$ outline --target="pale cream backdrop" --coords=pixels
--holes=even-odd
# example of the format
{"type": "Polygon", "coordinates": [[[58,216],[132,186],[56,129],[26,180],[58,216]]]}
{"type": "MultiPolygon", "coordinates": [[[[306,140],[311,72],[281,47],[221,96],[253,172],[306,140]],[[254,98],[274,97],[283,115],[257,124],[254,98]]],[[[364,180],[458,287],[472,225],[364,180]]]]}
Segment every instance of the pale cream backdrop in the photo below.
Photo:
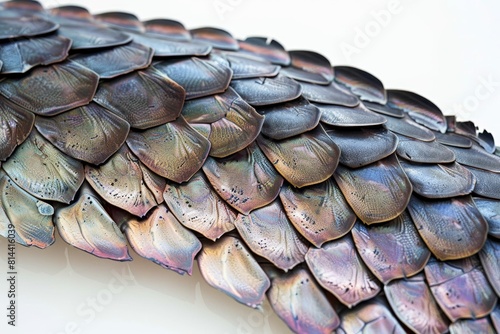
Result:
{"type": "MultiPolygon", "coordinates": [[[[84,6],[94,13],[119,10],[135,13],[141,20],[162,17],[177,19],[190,28],[214,26],[226,29],[239,38],[255,35],[273,37],[289,49],[309,49],[325,54],[332,63],[356,66],[366,70],[380,78],[387,88],[398,88],[414,91],[430,99],[446,113],[458,113],[462,118],[473,119],[479,127],[488,129],[500,139],[499,111],[500,99],[500,52],[498,38],[500,27],[500,3],[493,1],[389,1],[314,1],[242,0],[136,1],[67,1],[50,0],[41,2],[48,6],[75,4],[84,6]]],[[[126,264],[99,259],[66,245],[57,234],[57,243],[45,250],[17,248],[18,290],[18,325],[14,330],[6,325],[5,311],[0,312],[0,333],[196,333],[287,333],[287,327],[264,304],[264,312],[254,311],[235,302],[204,283],[196,266],[192,277],[183,277],[144,260],[131,251],[134,261],[126,264]]],[[[6,273],[6,240],[0,237],[0,272],[6,273]]],[[[0,275],[0,309],[5,310],[7,288],[4,275],[0,275]]]]}

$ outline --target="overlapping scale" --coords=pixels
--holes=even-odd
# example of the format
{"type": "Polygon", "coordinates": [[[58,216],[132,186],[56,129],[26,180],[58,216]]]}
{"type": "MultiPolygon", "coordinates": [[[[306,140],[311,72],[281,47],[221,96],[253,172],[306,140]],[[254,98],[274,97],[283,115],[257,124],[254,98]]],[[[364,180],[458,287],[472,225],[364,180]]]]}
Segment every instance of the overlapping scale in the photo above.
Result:
{"type": "Polygon", "coordinates": [[[27,39],[19,39],[0,44],[0,58],[3,64],[0,73],[4,74],[23,73],[38,65],[47,65],[62,61],[67,57],[72,42],[70,39],[54,35],[27,39]]]}
{"type": "Polygon", "coordinates": [[[26,37],[31,37],[46,34],[54,31],[58,29],[59,25],[56,23],[37,16],[25,16],[14,13],[9,13],[5,11],[0,13],[0,40],[5,40],[13,38],[26,37]]]}
{"type": "Polygon", "coordinates": [[[291,63],[291,59],[288,53],[283,47],[283,46],[274,40],[269,39],[262,37],[250,37],[245,40],[239,42],[240,51],[246,53],[260,57],[275,64],[287,66],[291,63]]]}
{"type": "Polygon", "coordinates": [[[235,209],[243,214],[247,214],[256,209],[271,203],[278,195],[284,179],[278,173],[264,155],[257,145],[253,144],[243,150],[228,157],[220,159],[209,157],[203,167],[203,171],[217,193],[230,205],[235,209]]]}
{"type": "Polygon", "coordinates": [[[357,127],[349,128],[333,127],[326,130],[331,139],[339,146],[341,152],[340,159],[340,163],[349,167],[354,168],[364,166],[385,158],[395,152],[398,142],[398,138],[393,133],[382,127],[366,127],[368,128],[357,127]]]}
{"type": "Polygon", "coordinates": [[[208,284],[225,293],[236,300],[241,303],[255,308],[260,306],[265,298],[265,294],[270,285],[270,281],[266,274],[243,243],[237,238],[230,236],[225,236],[214,243],[210,242],[205,242],[201,251],[197,258],[201,274],[208,284]]]}
{"type": "Polygon", "coordinates": [[[134,128],[145,129],[157,126],[176,119],[180,115],[184,101],[185,93],[183,88],[159,71],[153,68],[148,69],[135,72],[107,81],[101,83],[94,97],[94,101],[111,111],[128,122],[134,128]]]}
{"type": "Polygon", "coordinates": [[[123,145],[105,164],[98,166],[85,165],[85,178],[95,191],[107,202],[133,214],[140,217],[144,216],[150,209],[157,205],[155,194],[149,189],[144,179],[141,163],[138,158],[134,156],[127,146],[123,145]]]}
{"type": "Polygon", "coordinates": [[[25,75],[21,77],[9,77],[0,82],[0,93],[11,101],[36,114],[46,116],[51,116],[89,103],[94,95],[98,84],[98,75],[94,72],[74,62],[68,61],[63,62],[47,66],[40,66],[35,68],[25,75]]]}
{"type": "Polygon", "coordinates": [[[349,308],[351,308],[363,301],[368,300],[376,296],[381,290],[381,284],[368,269],[360,257],[349,234],[340,239],[329,242],[320,248],[309,248],[305,258],[308,266],[314,276],[322,287],[333,294],[336,298],[349,308]]]}
{"type": "Polygon", "coordinates": [[[359,96],[364,101],[368,101],[377,103],[384,105],[387,100],[386,93],[382,82],[378,78],[367,72],[353,67],[345,66],[334,66],[335,76],[335,80],[347,87],[355,94],[359,96]]]}
{"type": "Polygon", "coordinates": [[[464,148],[470,148],[472,145],[472,141],[469,139],[463,136],[454,133],[448,132],[443,134],[439,132],[435,132],[436,140],[442,144],[449,146],[452,146],[464,148]]]}
{"type": "Polygon", "coordinates": [[[163,36],[162,34],[150,33],[143,33],[127,31],[127,34],[131,36],[134,42],[144,45],[153,49],[155,57],[174,57],[197,56],[205,56],[209,54],[212,49],[211,46],[203,44],[195,43],[188,41],[179,41],[168,36],[163,36]]]}
{"type": "Polygon", "coordinates": [[[378,223],[390,220],[396,218],[405,210],[412,192],[412,186],[394,154],[388,157],[366,166],[354,169],[341,165],[339,165],[334,175],[335,179],[346,199],[358,217],[366,224],[378,223]]]}
{"type": "Polygon", "coordinates": [[[367,226],[359,222],[355,225],[352,231],[353,240],[363,261],[379,280],[386,284],[394,279],[410,277],[420,272],[425,266],[431,254],[420,237],[408,213],[405,211],[398,217],[388,222],[381,224],[367,226]]]}
{"type": "Polygon", "coordinates": [[[32,113],[17,105],[11,102],[2,96],[0,96],[0,161],[4,161],[14,152],[15,148],[23,142],[28,136],[32,130],[35,118],[32,113]]]}
{"type": "Polygon", "coordinates": [[[71,49],[74,50],[87,50],[91,49],[112,47],[127,44],[132,40],[132,37],[124,33],[111,29],[99,24],[79,22],[71,23],[66,23],[62,22],[57,32],[58,35],[68,38],[72,40],[71,49]]]}
{"type": "Polygon", "coordinates": [[[125,12],[107,12],[94,15],[94,19],[107,25],[114,28],[120,28],[128,30],[140,32],[144,31],[144,27],[137,17],[133,14],[125,12]]]}
{"type": "Polygon", "coordinates": [[[182,226],[172,213],[168,209],[163,203],[149,213],[145,218],[141,219],[129,217],[122,228],[132,248],[141,256],[163,267],[174,271],[180,274],[187,274],[191,275],[194,259],[196,255],[202,248],[201,243],[191,231],[182,226]]]}
{"type": "Polygon", "coordinates": [[[319,104],[313,104],[321,110],[321,122],[327,124],[339,127],[350,127],[373,126],[384,124],[386,122],[386,118],[369,110],[361,103],[353,108],[335,105],[319,104]]]}
{"type": "Polygon", "coordinates": [[[319,124],[315,129],[297,136],[277,141],[273,141],[263,136],[257,137],[257,142],[262,151],[280,174],[290,183],[296,187],[302,187],[322,182],[331,177],[337,167],[340,155],[340,150],[337,145],[333,142],[322,127],[319,124]]]}
{"type": "Polygon", "coordinates": [[[240,151],[253,142],[260,132],[265,118],[258,114],[253,107],[248,104],[230,87],[223,94],[211,96],[194,100],[188,101],[183,110],[183,115],[187,116],[187,122],[205,122],[210,123],[210,131],[208,138],[211,144],[210,151],[210,156],[221,158],[225,157],[240,151]]]}
{"type": "Polygon", "coordinates": [[[239,49],[239,45],[237,41],[233,38],[231,34],[224,30],[218,28],[208,27],[204,27],[200,28],[194,29],[189,30],[193,40],[197,42],[204,43],[211,45],[216,48],[224,50],[235,51],[239,49]]]}
{"type": "Polygon", "coordinates": [[[168,182],[166,186],[163,194],[166,204],[179,221],[183,225],[202,234],[208,239],[215,240],[222,236],[225,233],[235,228],[233,223],[237,215],[214,190],[202,172],[197,172],[187,183],[179,184],[172,182],[168,182]]]}
{"type": "Polygon", "coordinates": [[[350,310],[345,310],[339,314],[340,318],[340,325],[337,331],[338,334],[359,333],[383,333],[402,334],[406,332],[392,313],[384,300],[380,298],[376,298],[362,304],[350,310]]]}
{"type": "Polygon", "coordinates": [[[275,65],[268,62],[252,56],[241,53],[229,53],[224,56],[229,63],[233,73],[232,80],[240,79],[244,79],[260,77],[273,77],[278,75],[280,69],[280,65],[275,65]]]}
{"type": "Polygon", "coordinates": [[[193,57],[186,59],[179,59],[160,61],[153,66],[183,87],[186,92],[186,99],[191,99],[210,95],[224,92],[228,86],[232,76],[232,70],[228,67],[223,65],[215,60],[197,58],[193,57]]]}
{"type": "Polygon", "coordinates": [[[500,156],[488,153],[474,143],[471,148],[467,148],[449,147],[454,153],[456,157],[456,161],[464,165],[482,169],[488,170],[495,173],[500,173],[500,156]]]}
{"type": "Polygon", "coordinates": [[[253,106],[263,106],[271,104],[281,103],[293,100],[300,96],[302,92],[301,86],[294,80],[282,75],[279,75],[273,78],[263,77],[247,79],[235,80],[231,82],[231,87],[248,103],[253,106]]]}
{"type": "Polygon", "coordinates": [[[303,82],[299,83],[302,88],[302,95],[307,99],[312,102],[327,104],[331,104],[349,107],[355,107],[360,103],[358,98],[354,95],[347,89],[341,86],[335,82],[332,82],[328,85],[320,85],[303,82]]]}
{"type": "Polygon", "coordinates": [[[88,10],[82,7],[73,5],[67,5],[65,6],[60,6],[49,9],[48,12],[52,15],[62,18],[69,19],[85,21],[92,21],[93,17],[88,10]]]}
{"type": "Polygon", "coordinates": [[[500,202],[499,200],[483,198],[479,197],[474,197],[473,199],[476,206],[484,218],[487,222],[489,226],[488,232],[490,235],[500,239],[500,202]]]}
{"type": "Polygon", "coordinates": [[[451,334],[474,334],[478,333],[489,334],[494,334],[499,332],[495,329],[490,321],[487,317],[476,319],[459,320],[455,322],[450,325],[449,330],[451,334]]]}
{"type": "Polygon", "coordinates": [[[265,117],[261,132],[266,136],[273,139],[279,140],[295,136],[313,129],[318,125],[321,115],[321,111],[315,106],[311,104],[304,98],[300,98],[295,100],[281,104],[261,107],[256,110],[265,117]]]}
{"type": "Polygon", "coordinates": [[[289,326],[291,330],[297,333],[330,333],[339,326],[339,319],[337,314],[313,278],[307,270],[302,268],[297,268],[289,273],[283,274],[273,278],[271,286],[267,294],[270,304],[279,317],[289,326]]]}
{"type": "Polygon", "coordinates": [[[284,209],[289,219],[297,230],[310,242],[317,247],[328,241],[339,238],[349,232],[353,226],[356,220],[356,216],[349,206],[334,180],[330,178],[324,182],[314,185],[298,189],[288,184],[282,187],[280,194],[280,198],[284,209]]]}
{"type": "Polygon", "coordinates": [[[63,152],[73,158],[94,164],[100,164],[105,161],[123,145],[128,134],[130,126],[127,122],[94,102],[89,104],[52,117],[37,117],[35,125],[40,134],[63,152]]]}
{"type": "Polygon", "coordinates": [[[400,90],[387,90],[387,104],[393,107],[398,108],[408,113],[410,117],[419,123],[433,130],[444,133],[447,128],[447,123],[445,118],[440,109],[435,104],[423,97],[412,92],[400,90]]]}
{"type": "Polygon", "coordinates": [[[168,19],[154,19],[152,20],[144,21],[143,25],[145,29],[150,35],[153,34],[159,35],[173,40],[184,41],[191,41],[191,35],[187,29],[179,22],[174,20],[168,19]]]}
{"type": "Polygon", "coordinates": [[[441,260],[451,260],[465,258],[477,253],[481,250],[487,237],[488,225],[484,218],[474,204],[471,196],[464,196],[447,199],[431,200],[413,195],[408,205],[409,211],[417,229],[427,246],[436,257],[441,260]]]}
{"type": "Polygon", "coordinates": [[[34,246],[40,248],[45,248],[51,245],[55,241],[54,236],[55,230],[52,218],[55,209],[49,204],[34,197],[17,185],[4,171],[0,170],[0,235],[7,237],[12,229],[9,225],[13,224],[15,236],[15,241],[20,244],[26,246],[34,246]]]}
{"type": "Polygon", "coordinates": [[[143,131],[131,131],[127,139],[127,144],[132,151],[141,161],[145,165],[154,172],[170,180],[180,183],[188,180],[201,168],[207,157],[210,149],[210,144],[207,139],[195,130],[181,117],[174,121],[143,131]]]}
{"type": "Polygon", "coordinates": [[[100,202],[100,198],[96,195],[88,185],[84,185],[81,189],[77,200],[69,206],[57,209],[54,216],[54,220],[60,235],[66,242],[75,247],[102,258],[124,261],[132,260],[128,252],[126,240],[119,228],[106,211],[100,202]]]}
{"type": "Polygon", "coordinates": [[[497,294],[500,298],[500,241],[490,238],[488,238],[484,246],[479,253],[479,257],[485,273],[491,285],[497,294]]]}
{"type": "Polygon", "coordinates": [[[304,239],[296,232],[286,215],[280,202],[277,200],[272,203],[264,207],[252,211],[248,216],[240,213],[234,223],[240,235],[245,242],[254,253],[267,259],[277,267],[286,271],[303,262],[306,253],[308,249],[308,245],[304,239]]]}
{"type": "Polygon", "coordinates": [[[404,136],[427,142],[435,140],[435,136],[433,132],[426,128],[418,124],[412,120],[407,116],[402,118],[398,118],[387,116],[385,125],[388,129],[397,134],[404,135],[404,136]]]}
{"type": "Polygon", "coordinates": [[[389,116],[397,118],[402,118],[406,117],[404,111],[400,110],[401,109],[394,108],[386,104],[381,104],[374,102],[363,100],[363,104],[370,110],[380,114],[389,116]]]}
{"type": "Polygon", "coordinates": [[[488,282],[481,264],[476,256],[472,256],[467,258],[459,260],[443,262],[431,260],[425,268],[425,273],[428,284],[434,297],[442,310],[448,317],[453,322],[459,319],[471,319],[483,317],[489,314],[495,306],[498,298],[488,282]]]}
{"type": "Polygon", "coordinates": [[[329,61],[322,55],[312,51],[294,50],[295,51],[288,51],[291,58],[291,66],[285,67],[281,70],[282,74],[294,79],[306,82],[324,85],[328,85],[334,79],[334,72],[329,61]]]}
{"type": "Polygon", "coordinates": [[[497,305],[490,315],[494,328],[497,332],[500,332],[500,304],[497,304],[497,305]]]}
{"type": "Polygon", "coordinates": [[[455,156],[453,152],[445,146],[435,141],[430,141],[428,142],[415,139],[401,135],[397,135],[399,139],[396,152],[399,157],[413,162],[433,164],[440,163],[442,164],[447,163],[451,163],[455,161],[455,156]]]}
{"type": "Polygon", "coordinates": [[[128,44],[114,48],[104,49],[94,53],[79,53],[70,57],[71,60],[80,64],[90,69],[98,74],[101,79],[110,79],[139,69],[143,69],[147,67],[151,64],[153,53],[152,49],[143,45],[133,42],[128,44]]]}
{"type": "Polygon", "coordinates": [[[407,279],[402,279],[393,281],[386,285],[384,289],[387,298],[391,306],[398,318],[414,332],[430,334],[435,333],[446,333],[448,330],[449,321],[438,306],[425,280],[424,274],[422,273],[407,279]]]}
{"type": "Polygon", "coordinates": [[[0,3],[0,9],[4,9],[7,13],[11,11],[16,14],[37,14],[43,11],[44,9],[40,2],[36,1],[28,0],[11,0],[0,3]]]}
{"type": "Polygon", "coordinates": [[[415,193],[428,198],[447,198],[466,195],[470,194],[473,190],[476,183],[476,178],[468,169],[455,162],[448,164],[431,164],[413,163],[401,159],[400,163],[411,182],[415,193]]]}
{"type": "Polygon", "coordinates": [[[11,179],[26,191],[38,198],[45,200],[51,200],[66,203],[70,203],[84,180],[84,175],[83,164],[79,161],[66,155],[54,147],[50,142],[45,139],[34,129],[29,136],[2,166],[11,179]]]}
{"type": "Polygon", "coordinates": [[[477,181],[474,188],[474,193],[482,196],[500,200],[500,172],[492,172],[482,169],[472,167],[468,166],[467,168],[475,177],[477,181]]]}

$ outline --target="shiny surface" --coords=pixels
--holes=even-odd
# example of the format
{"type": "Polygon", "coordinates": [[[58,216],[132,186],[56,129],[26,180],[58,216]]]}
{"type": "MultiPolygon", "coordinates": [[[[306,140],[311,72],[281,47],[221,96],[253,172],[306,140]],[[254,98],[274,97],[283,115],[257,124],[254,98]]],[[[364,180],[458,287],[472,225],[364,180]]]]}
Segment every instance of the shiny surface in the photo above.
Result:
{"type": "Polygon", "coordinates": [[[239,49],[238,43],[232,36],[230,33],[221,29],[209,27],[200,28],[189,30],[193,40],[200,43],[205,43],[219,49],[235,51],[239,49]]]}
{"type": "Polygon", "coordinates": [[[353,67],[345,66],[334,66],[335,74],[335,80],[340,83],[348,87],[353,93],[357,95],[363,100],[383,104],[385,104],[387,100],[386,93],[382,82],[377,78],[371,74],[362,70],[353,67]]]}
{"type": "Polygon", "coordinates": [[[261,77],[273,77],[279,74],[280,66],[272,64],[255,57],[241,53],[229,53],[225,55],[225,57],[229,63],[233,73],[232,80],[243,79],[261,77]]]}
{"type": "Polygon", "coordinates": [[[52,216],[54,212],[54,208],[49,204],[34,197],[15,184],[10,177],[0,170],[0,235],[7,237],[9,228],[9,224],[13,224],[15,231],[15,241],[20,244],[26,246],[34,246],[38,248],[45,248],[51,245],[55,240],[54,236],[55,232],[52,216]]]}
{"type": "Polygon", "coordinates": [[[225,233],[234,229],[233,223],[237,215],[213,189],[208,181],[202,172],[197,172],[187,183],[179,184],[172,182],[168,182],[166,186],[163,194],[166,204],[179,221],[183,225],[202,234],[206,237],[212,240],[216,240],[225,233]]]}
{"type": "Polygon", "coordinates": [[[108,79],[132,72],[139,69],[143,69],[147,67],[151,64],[153,53],[153,49],[137,43],[132,43],[110,49],[104,49],[101,51],[94,53],[78,53],[70,57],[70,59],[90,69],[98,74],[101,79],[108,79]]]}
{"type": "Polygon", "coordinates": [[[192,57],[188,59],[182,59],[162,61],[153,65],[156,68],[178,84],[182,86],[186,92],[186,99],[196,98],[224,92],[227,88],[230,82],[232,74],[232,70],[228,67],[222,65],[216,61],[192,57]]]}
{"type": "Polygon", "coordinates": [[[23,77],[9,77],[0,82],[0,93],[13,102],[36,114],[48,116],[54,115],[86,104],[90,102],[96,90],[98,82],[98,75],[92,71],[74,62],[68,61],[44,67],[38,67],[32,70],[23,77]]]}
{"type": "Polygon", "coordinates": [[[143,219],[139,219],[130,217],[122,228],[132,248],[140,255],[163,267],[174,271],[180,274],[188,273],[191,276],[194,258],[201,248],[201,243],[191,231],[183,227],[166,206],[162,204],[155,208],[148,216],[143,219]]]}
{"type": "Polygon", "coordinates": [[[410,117],[414,119],[417,122],[433,130],[439,131],[444,133],[446,130],[446,121],[440,109],[433,103],[427,99],[419,95],[412,92],[400,90],[387,90],[387,94],[388,104],[392,106],[400,109],[408,113],[410,117]]]}
{"type": "Polygon", "coordinates": [[[270,281],[266,274],[243,243],[238,239],[234,237],[226,236],[215,242],[207,242],[203,244],[203,248],[197,258],[201,274],[209,284],[227,294],[239,302],[255,308],[260,306],[265,298],[265,294],[270,286],[270,281]]]}
{"type": "Polygon", "coordinates": [[[323,181],[332,176],[337,166],[340,155],[340,150],[336,144],[332,141],[321,126],[317,126],[314,130],[301,134],[301,135],[279,141],[272,141],[263,136],[257,137],[257,142],[262,151],[280,174],[289,182],[296,187],[301,187],[318,183],[323,181]],[[311,165],[310,161],[315,161],[315,165],[311,165]],[[314,172],[310,169],[314,168],[314,172]]]}
{"type": "Polygon", "coordinates": [[[331,178],[321,183],[298,189],[288,184],[282,187],[280,194],[280,199],[287,216],[290,220],[298,232],[302,234],[307,240],[317,247],[319,247],[325,242],[341,237],[350,231],[356,221],[356,216],[348,204],[334,180],[331,178]]]}
{"type": "Polygon", "coordinates": [[[377,333],[386,333],[401,334],[406,332],[391,312],[385,302],[380,299],[375,299],[362,304],[351,310],[346,310],[340,314],[341,323],[337,333],[341,334],[356,333],[362,334],[377,333]]]}
{"type": "Polygon", "coordinates": [[[411,278],[393,281],[385,286],[385,291],[387,298],[398,318],[416,333],[446,333],[448,329],[449,321],[439,308],[425,280],[424,274],[419,274],[411,278]]]}
{"type": "Polygon", "coordinates": [[[417,229],[427,246],[436,257],[441,260],[451,260],[465,258],[475,254],[482,248],[487,237],[488,225],[474,204],[473,199],[469,196],[464,196],[450,199],[434,200],[425,199],[414,195],[409,202],[408,209],[417,229]]]}
{"type": "Polygon", "coordinates": [[[300,86],[302,87],[302,95],[307,99],[312,102],[327,104],[331,104],[349,107],[356,107],[359,103],[359,99],[348,90],[335,82],[333,82],[326,86],[313,84],[304,82],[300,82],[300,86]]]}
{"type": "Polygon", "coordinates": [[[311,104],[304,98],[300,98],[295,100],[281,104],[268,106],[257,108],[258,112],[265,117],[262,128],[261,133],[270,138],[279,140],[295,136],[313,129],[318,125],[321,115],[321,111],[315,106],[311,104]]]}
{"type": "Polygon", "coordinates": [[[500,172],[496,173],[485,170],[472,167],[468,165],[467,169],[475,176],[477,181],[474,188],[474,193],[482,196],[500,200],[500,172]]]}
{"type": "Polygon", "coordinates": [[[355,168],[367,165],[387,157],[396,151],[398,143],[398,138],[393,133],[382,127],[370,127],[368,128],[329,128],[326,132],[330,137],[339,147],[341,151],[340,159],[340,163],[351,168],[355,168]]]}
{"type": "Polygon", "coordinates": [[[278,173],[264,155],[255,143],[243,150],[226,158],[218,159],[209,157],[203,167],[204,172],[211,184],[213,188],[228,204],[241,213],[246,214],[273,201],[278,195],[283,182],[283,178],[278,173]]]}
{"type": "Polygon", "coordinates": [[[446,198],[458,196],[467,195],[471,193],[476,183],[476,178],[468,169],[455,162],[448,164],[428,164],[412,163],[401,159],[400,163],[411,182],[415,193],[428,198],[446,198]]]}
{"type": "Polygon", "coordinates": [[[479,257],[485,273],[491,285],[495,291],[498,297],[500,294],[500,241],[490,238],[488,238],[483,248],[479,253],[479,257]]]}
{"type": "Polygon", "coordinates": [[[121,149],[117,152],[104,164],[97,167],[88,165],[85,166],[85,178],[95,191],[107,202],[140,217],[144,216],[147,212],[157,204],[154,194],[148,188],[144,180],[141,163],[124,144],[121,149]]]}
{"type": "Polygon", "coordinates": [[[355,169],[351,169],[342,165],[337,168],[334,177],[346,199],[356,214],[364,223],[369,224],[384,222],[395,218],[401,214],[405,209],[409,201],[412,190],[412,186],[401,167],[395,155],[391,156],[366,166],[355,169]]]}
{"type": "Polygon", "coordinates": [[[450,320],[455,321],[459,319],[479,318],[489,314],[496,304],[498,299],[487,280],[477,257],[473,256],[466,259],[447,262],[432,261],[426,266],[425,271],[426,278],[433,295],[440,307],[450,320]]]}
{"type": "Polygon", "coordinates": [[[0,161],[4,161],[14,152],[15,148],[25,140],[31,132],[35,118],[33,114],[25,109],[14,104],[2,96],[0,96],[0,161]]]}
{"type": "Polygon", "coordinates": [[[386,121],[385,126],[394,133],[402,135],[423,141],[434,141],[435,137],[434,133],[428,129],[418,124],[411,119],[406,115],[402,118],[398,118],[386,116],[386,121]]]}
{"type": "Polygon", "coordinates": [[[296,333],[330,333],[339,326],[339,319],[337,314],[308,271],[302,268],[298,268],[287,274],[283,274],[273,279],[271,287],[267,294],[271,305],[280,318],[296,333]]]}
{"type": "Polygon", "coordinates": [[[15,182],[22,188],[36,197],[45,200],[52,200],[69,204],[73,199],[84,179],[84,174],[83,165],[80,161],[70,157],[61,152],[34,130],[30,135],[18,148],[12,155],[9,160],[4,163],[2,167],[10,177],[15,182]],[[36,166],[35,170],[32,166],[36,166]]]}
{"type": "Polygon", "coordinates": [[[294,80],[282,75],[279,75],[273,78],[268,78],[264,77],[248,79],[235,80],[231,82],[231,87],[246,101],[253,106],[260,106],[290,101],[299,97],[302,92],[301,86],[294,80]]]}
{"type": "Polygon", "coordinates": [[[413,162],[428,163],[451,163],[455,161],[455,154],[445,146],[435,141],[426,142],[400,135],[398,135],[397,155],[402,158],[413,162]]]}
{"type": "Polygon", "coordinates": [[[3,62],[0,73],[4,74],[19,73],[24,73],[34,67],[40,65],[47,65],[62,61],[67,57],[72,42],[70,39],[59,36],[52,35],[45,37],[41,37],[24,40],[16,40],[6,43],[0,44],[0,58],[3,62]]]}
{"type": "Polygon", "coordinates": [[[105,210],[101,203],[99,198],[88,185],[84,185],[81,190],[78,198],[72,205],[55,210],[54,221],[57,227],[59,233],[64,240],[71,245],[99,257],[116,260],[125,261],[133,259],[129,255],[126,240],[116,224],[105,210]]]}
{"type": "Polygon", "coordinates": [[[365,300],[368,300],[376,296],[381,290],[381,284],[368,269],[360,257],[354,246],[351,236],[347,235],[340,239],[329,242],[322,247],[318,249],[311,247],[306,255],[306,260],[307,264],[314,276],[322,287],[333,294],[337,299],[349,308],[354,306],[365,300]]]}
{"type": "Polygon", "coordinates": [[[279,200],[274,202],[262,208],[255,210],[248,215],[239,214],[234,223],[242,238],[253,252],[267,259],[277,267],[286,271],[303,262],[308,246],[305,240],[297,233],[288,219],[279,200]]]}
{"type": "Polygon", "coordinates": [[[134,128],[143,129],[157,126],[176,119],[180,114],[182,109],[185,93],[183,88],[159,71],[153,68],[148,69],[135,72],[107,81],[101,83],[93,100],[125,120],[134,128]]]}
{"type": "Polygon", "coordinates": [[[94,164],[100,164],[104,162],[124,144],[129,132],[130,125],[124,120],[99,105],[92,102],[89,104],[52,117],[37,117],[35,125],[41,135],[64,153],[76,159],[82,160],[94,164]]]}
{"type": "Polygon", "coordinates": [[[498,200],[484,198],[478,197],[474,197],[473,199],[476,206],[484,218],[488,223],[489,226],[488,233],[493,236],[500,239],[500,201],[498,200]]]}
{"type": "Polygon", "coordinates": [[[448,147],[455,153],[456,161],[464,165],[487,170],[492,171],[490,172],[500,173],[500,156],[488,153],[474,143],[471,148],[448,147]]]}
{"type": "Polygon", "coordinates": [[[358,221],[352,231],[353,240],[360,255],[366,265],[380,281],[386,284],[395,279],[410,277],[420,272],[424,267],[429,259],[431,254],[420,237],[408,213],[405,211],[400,216],[386,223],[367,226],[358,221]]]}
{"type": "Polygon", "coordinates": [[[202,166],[208,155],[210,148],[210,143],[199,133],[195,130],[180,116],[174,121],[142,132],[132,131],[127,138],[127,145],[141,161],[145,165],[154,172],[170,180],[180,183],[189,180],[202,166]]]}
{"type": "Polygon", "coordinates": [[[347,107],[335,105],[319,104],[314,105],[319,108],[322,113],[321,116],[321,122],[340,127],[350,127],[371,126],[384,124],[386,122],[386,118],[369,110],[361,103],[354,107],[347,107]]]}

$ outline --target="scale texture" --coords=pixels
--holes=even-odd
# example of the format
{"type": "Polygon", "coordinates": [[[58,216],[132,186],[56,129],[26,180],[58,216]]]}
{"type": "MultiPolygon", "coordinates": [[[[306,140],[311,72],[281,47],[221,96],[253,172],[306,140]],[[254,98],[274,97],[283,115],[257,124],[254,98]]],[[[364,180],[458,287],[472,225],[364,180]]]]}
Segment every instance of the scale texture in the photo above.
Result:
{"type": "Polygon", "coordinates": [[[15,227],[17,244],[45,248],[54,243],[56,231],[66,243],[100,258],[127,262],[137,255],[180,274],[190,274],[195,264],[209,284],[249,307],[259,308],[265,298],[291,330],[298,333],[429,333],[500,333],[500,154],[489,132],[477,133],[473,122],[459,122],[452,116],[445,116],[435,104],[414,92],[385,89],[381,80],[359,68],[331,65],[328,59],[313,51],[285,50],[279,42],[256,36],[239,41],[226,31],[211,27],[188,30],[179,22],[165,19],[141,22],[133,15],[121,12],[92,15],[83,8],[71,6],[45,9],[37,2],[24,0],[0,3],[0,234],[6,238],[10,223],[15,227]]]}

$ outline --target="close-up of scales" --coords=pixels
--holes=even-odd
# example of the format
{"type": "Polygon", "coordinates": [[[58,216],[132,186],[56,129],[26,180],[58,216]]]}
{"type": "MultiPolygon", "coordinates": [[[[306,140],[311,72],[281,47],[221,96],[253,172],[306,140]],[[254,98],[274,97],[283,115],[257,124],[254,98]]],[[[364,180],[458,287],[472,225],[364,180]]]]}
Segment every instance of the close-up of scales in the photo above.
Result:
{"type": "Polygon", "coordinates": [[[334,2],[214,0],[168,1],[19,1],[0,2],[0,266],[3,275],[0,283],[1,333],[135,333],[140,331],[151,333],[496,333],[500,331],[500,159],[499,149],[500,47],[495,43],[500,26],[500,7],[497,3],[380,1],[334,2]]]}

